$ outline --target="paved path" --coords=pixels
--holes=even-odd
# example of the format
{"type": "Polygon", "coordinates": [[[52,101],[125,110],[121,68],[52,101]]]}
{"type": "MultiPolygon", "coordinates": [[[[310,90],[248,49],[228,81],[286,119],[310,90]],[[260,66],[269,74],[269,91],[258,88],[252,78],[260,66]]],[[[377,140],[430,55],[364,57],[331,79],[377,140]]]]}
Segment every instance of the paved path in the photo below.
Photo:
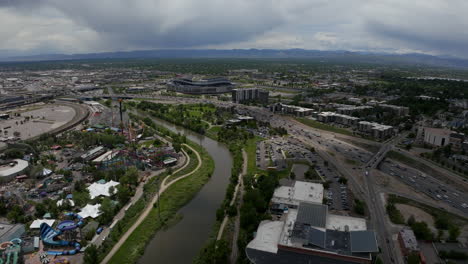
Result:
{"type": "MultiPolygon", "coordinates": [[[[240,225],[240,208],[242,207],[243,201],[244,191],[243,178],[241,175],[240,180],[240,189],[239,202],[237,206],[237,215],[235,221],[234,227],[234,231],[231,250],[230,263],[237,263],[238,255],[238,245],[237,243],[239,235],[240,225]]],[[[242,153],[244,162],[243,163],[242,174],[243,176],[247,175],[247,170],[248,158],[247,154],[245,150],[243,150],[242,153]]]]}
{"type": "MultiPolygon", "coordinates": [[[[237,195],[238,191],[241,187],[243,180],[242,180],[244,172],[244,169],[246,169],[246,165],[247,161],[244,157],[242,172],[238,175],[238,182],[235,188],[234,193],[229,205],[232,206],[233,206],[236,200],[237,195]]],[[[217,239],[215,240],[219,241],[221,239],[225,226],[226,225],[229,218],[229,217],[230,216],[226,215],[225,216],[220,227],[218,232],[217,239]]]]}
{"type": "MultiPolygon", "coordinates": [[[[143,194],[144,186],[150,179],[166,171],[164,170],[160,170],[151,174],[146,180],[146,181],[140,183],[136,189],[134,195],[124,208],[122,208],[114,217],[112,223],[110,227],[103,230],[100,234],[95,236],[92,240],[91,243],[97,246],[100,246],[107,237],[115,224],[119,221],[125,216],[126,210],[134,204],[141,198],[143,194]]],[[[188,163],[184,161],[183,167],[182,169],[186,167],[188,163]]],[[[184,159],[186,160],[187,156],[185,154],[184,159]]],[[[181,167],[181,164],[178,164],[177,167],[181,167]]]]}
{"type": "MultiPolygon", "coordinates": [[[[182,144],[192,150],[196,155],[198,160],[198,164],[196,168],[190,172],[167,183],[167,179],[171,176],[169,175],[164,179],[158,192],[158,195],[154,195],[153,199],[148,204],[144,211],[139,217],[133,225],[122,236],[112,249],[100,264],[105,264],[109,262],[113,256],[124,243],[128,238],[150,213],[153,208],[153,206],[158,200],[161,194],[169,188],[173,184],[180,180],[189,176],[196,172],[202,165],[202,161],[199,153],[194,149],[188,145],[182,144]]],[[[174,174],[179,172],[186,168],[190,162],[190,158],[188,154],[183,150],[184,153],[187,157],[187,161],[184,166],[175,171],[174,174]]]]}

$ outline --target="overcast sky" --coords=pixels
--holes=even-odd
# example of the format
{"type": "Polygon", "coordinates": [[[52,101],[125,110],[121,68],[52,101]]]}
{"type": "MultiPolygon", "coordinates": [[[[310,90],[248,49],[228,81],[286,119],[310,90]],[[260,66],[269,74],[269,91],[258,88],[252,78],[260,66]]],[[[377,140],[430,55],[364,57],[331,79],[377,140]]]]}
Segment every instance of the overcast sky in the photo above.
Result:
{"type": "Polygon", "coordinates": [[[407,53],[416,52],[439,55],[449,55],[468,58],[468,0],[230,0],[24,0],[0,0],[0,55],[7,55],[55,53],[79,53],[167,48],[271,48],[280,49],[297,48],[327,50],[340,50],[407,53]]]}

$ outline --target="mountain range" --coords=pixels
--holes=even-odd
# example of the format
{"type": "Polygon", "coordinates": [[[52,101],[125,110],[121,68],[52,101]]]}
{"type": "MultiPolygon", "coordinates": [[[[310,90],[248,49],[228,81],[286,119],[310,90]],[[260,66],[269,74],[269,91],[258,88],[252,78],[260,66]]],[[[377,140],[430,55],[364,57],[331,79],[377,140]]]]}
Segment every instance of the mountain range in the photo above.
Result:
{"type": "Polygon", "coordinates": [[[224,58],[281,59],[293,58],[296,59],[311,59],[327,61],[360,63],[379,64],[403,64],[427,66],[446,67],[468,69],[468,60],[457,58],[414,53],[405,54],[359,52],[343,51],[339,50],[335,51],[306,50],[302,49],[286,49],[282,50],[278,49],[162,49],[158,50],[122,51],[113,52],[74,54],[48,54],[24,56],[0,57],[1,62],[53,61],[62,60],[103,59],[137,59],[160,58],[224,58]]]}

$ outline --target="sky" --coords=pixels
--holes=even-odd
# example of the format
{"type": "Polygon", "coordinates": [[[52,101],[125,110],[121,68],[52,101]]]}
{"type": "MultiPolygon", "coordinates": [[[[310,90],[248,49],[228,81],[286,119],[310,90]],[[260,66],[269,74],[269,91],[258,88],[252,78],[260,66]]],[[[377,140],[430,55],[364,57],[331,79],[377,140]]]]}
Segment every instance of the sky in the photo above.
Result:
{"type": "Polygon", "coordinates": [[[400,53],[420,53],[468,58],[468,1],[464,0],[234,0],[36,0],[0,0],[0,56],[61,53],[65,54],[155,49],[202,48],[228,49],[235,48],[284,49],[297,48],[319,50],[339,50],[400,53]]]}

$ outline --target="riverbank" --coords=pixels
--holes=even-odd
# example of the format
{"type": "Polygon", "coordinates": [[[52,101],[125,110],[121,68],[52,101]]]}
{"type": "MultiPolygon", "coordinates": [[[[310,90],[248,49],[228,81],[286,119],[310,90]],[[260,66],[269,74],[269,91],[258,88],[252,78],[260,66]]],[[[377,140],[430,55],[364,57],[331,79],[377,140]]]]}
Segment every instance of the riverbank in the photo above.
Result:
{"type": "Polygon", "coordinates": [[[193,198],[202,187],[208,180],[214,169],[214,163],[212,159],[202,147],[192,142],[187,143],[194,151],[200,153],[200,164],[196,168],[189,176],[184,178],[176,176],[174,184],[166,183],[167,189],[161,194],[159,202],[152,207],[148,214],[129,236],[122,245],[115,253],[108,263],[135,263],[143,254],[146,246],[150,239],[161,229],[168,226],[168,223],[175,219],[180,219],[177,215],[177,211],[193,198]]]}

